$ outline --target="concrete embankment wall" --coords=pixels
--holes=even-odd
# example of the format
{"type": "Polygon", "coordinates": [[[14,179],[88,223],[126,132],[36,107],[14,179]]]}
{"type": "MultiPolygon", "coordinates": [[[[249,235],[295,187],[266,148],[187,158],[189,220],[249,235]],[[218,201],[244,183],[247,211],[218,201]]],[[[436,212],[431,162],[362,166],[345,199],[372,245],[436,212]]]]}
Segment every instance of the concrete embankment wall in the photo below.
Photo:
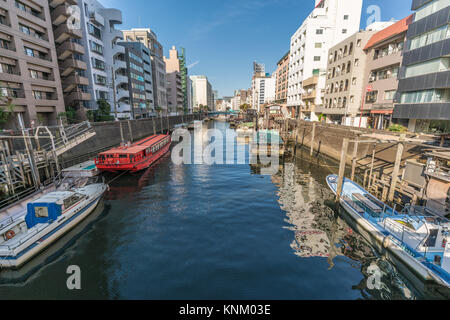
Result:
{"type": "MultiPolygon", "coordinates": [[[[341,152],[344,138],[348,138],[352,141],[357,139],[357,132],[368,134],[377,133],[386,135],[386,132],[372,129],[364,129],[328,124],[316,123],[314,139],[314,155],[323,154],[339,161],[341,156],[341,152]]],[[[397,143],[384,143],[376,145],[375,163],[387,170],[394,164],[397,151],[397,143]]],[[[357,156],[358,166],[361,170],[370,164],[373,150],[373,143],[359,143],[357,156]]],[[[313,122],[299,121],[298,144],[310,148],[311,144],[313,128],[313,122]]],[[[406,143],[402,159],[405,160],[420,157],[423,148],[406,143]]],[[[347,163],[351,164],[353,156],[353,152],[355,143],[350,142],[347,154],[347,163]]],[[[291,128],[297,126],[297,120],[290,122],[291,128]]],[[[360,140],[374,140],[360,136],[360,140]]],[[[296,135],[295,130],[291,138],[295,141],[296,135]]],[[[389,135],[401,135],[398,133],[389,133],[389,135]]]]}
{"type": "Polygon", "coordinates": [[[173,130],[175,125],[183,123],[187,123],[202,118],[202,115],[185,115],[183,116],[159,117],[152,119],[146,119],[126,121],[114,122],[95,123],[93,124],[96,134],[94,137],[84,142],[67,152],[62,156],[63,162],[74,162],[88,154],[96,153],[112,147],[120,145],[121,141],[121,131],[120,127],[122,126],[122,130],[125,141],[135,141],[153,134],[154,131],[153,124],[155,125],[155,131],[158,133],[162,131],[173,130]]]}

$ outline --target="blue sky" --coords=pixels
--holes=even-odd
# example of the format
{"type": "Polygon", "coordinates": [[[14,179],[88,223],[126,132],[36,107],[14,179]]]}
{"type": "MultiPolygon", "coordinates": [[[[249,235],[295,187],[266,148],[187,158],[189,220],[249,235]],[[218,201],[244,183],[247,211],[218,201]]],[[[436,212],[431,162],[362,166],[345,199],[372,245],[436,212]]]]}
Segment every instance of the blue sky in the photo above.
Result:
{"type": "MultiPolygon", "coordinates": [[[[126,29],[135,27],[150,28],[158,35],[158,39],[164,47],[165,56],[172,45],[186,48],[188,64],[193,64],[188,73],[207,75],[215,90],[219,91],[220,96],[233,95],[234,89],[249,88],[251,84],[252,61],[265,62],[267,72],[274,72],[277,62],[289,49],[290,38],[314,6],[314,0],[127,0],[98,0],[106,7],[113,7],[122,10],[124,24],[119,28],[126,29]]],[[[411,0],[364,0],[362,23],[361,27],[365,27],[368,16],[366,12],[369,6],[376,5],[381,9],[381,20],[401,19],[410,14],[411,0]]]]}

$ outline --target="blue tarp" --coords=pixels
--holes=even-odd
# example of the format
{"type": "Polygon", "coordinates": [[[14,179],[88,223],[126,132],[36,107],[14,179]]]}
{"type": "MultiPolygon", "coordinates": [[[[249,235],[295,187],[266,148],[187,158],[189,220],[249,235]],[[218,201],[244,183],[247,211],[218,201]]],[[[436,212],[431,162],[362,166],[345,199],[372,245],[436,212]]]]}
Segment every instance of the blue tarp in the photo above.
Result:
{"type": "Polygon", "coordinates": [[[61,206],[55,203],[29,203],[27,206],[27,215],[25,219],[28,228],[32,228],[38,224],[50,223],[54,221],[60,216],[62,212],[61,210],[61,206]],[[48,209],[48,217],[37,217],[35,211],[35,207],[42,207],[48,209]]]}

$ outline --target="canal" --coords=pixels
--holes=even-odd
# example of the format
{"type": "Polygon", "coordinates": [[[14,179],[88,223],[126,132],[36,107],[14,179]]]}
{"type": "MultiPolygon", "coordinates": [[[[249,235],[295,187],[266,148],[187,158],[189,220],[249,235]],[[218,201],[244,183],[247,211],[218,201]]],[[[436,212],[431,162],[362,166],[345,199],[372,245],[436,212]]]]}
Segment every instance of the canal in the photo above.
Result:
{"type": "MultiPolygon", "coordinates": [[[[143,173],[122,176],[113,183],[104,201],[92,216],[20,271],[0,271],[0,298],[5,299],[94,299],[98,298],[115,299],[407,299],[422,298],[408,288],[392,266],[383,259],[332,210],[332,196],[325,183],[325,176],[336,171],[334,163],[322,160],[321,165],[306,157],[281,163],[279,174],[271,176],[260,175],[258,169],[247,164],[235,165],[175,165],[168,155],[152,168],[143,173]],[[80,266],[82,290],[70,291],[66,288],[67,268],[72,265],[80,266]],[[371,272],[378,269],[381,276],[379,283],[371,285],[371,272]]],[[[210,122],[207,126],[225,130],[228,126],[226,122],[210,122]]]]}

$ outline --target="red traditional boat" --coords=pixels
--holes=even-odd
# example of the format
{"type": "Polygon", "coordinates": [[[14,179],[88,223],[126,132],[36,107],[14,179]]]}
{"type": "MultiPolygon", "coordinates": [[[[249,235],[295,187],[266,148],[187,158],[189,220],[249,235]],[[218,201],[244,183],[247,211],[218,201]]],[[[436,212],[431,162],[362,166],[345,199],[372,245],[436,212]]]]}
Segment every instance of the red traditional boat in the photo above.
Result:
{"type": "Polygon", "coordinates": [[[95,160],[96,167],[101,171],[115,172],[120,171],[125,171],[136,172],[147,168],[169,151],[171,140],[170,135],[153,135],[130,145],[121,146],[99,154],[95,160]]]}

